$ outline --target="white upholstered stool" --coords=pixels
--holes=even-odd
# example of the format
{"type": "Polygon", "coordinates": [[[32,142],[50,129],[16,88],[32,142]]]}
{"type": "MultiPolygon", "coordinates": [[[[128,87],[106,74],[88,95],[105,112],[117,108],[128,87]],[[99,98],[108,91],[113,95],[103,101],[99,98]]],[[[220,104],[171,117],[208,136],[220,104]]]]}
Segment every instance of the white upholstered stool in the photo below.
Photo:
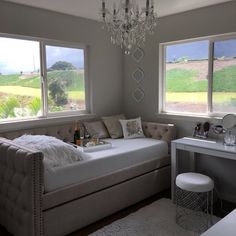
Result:
{"type": "Polygon", "coordinates": [[[187,173],[179,174],[176,179],[176,220],[177,224],[186,229],[196,232],[201,233],[208,229],[212,225],[213,203],[213,195],[214,183],[212,179],[205,175],[197,173],[191,173],[187,173]]]}

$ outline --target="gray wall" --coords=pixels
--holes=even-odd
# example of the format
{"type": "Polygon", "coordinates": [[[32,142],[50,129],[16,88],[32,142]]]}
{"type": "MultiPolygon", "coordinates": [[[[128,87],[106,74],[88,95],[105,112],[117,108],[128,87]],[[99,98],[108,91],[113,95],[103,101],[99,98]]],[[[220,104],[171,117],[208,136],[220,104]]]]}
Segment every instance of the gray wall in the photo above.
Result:
{"type": "Polygon", "coordinates": [[[89,20],[53,12],[0,1],[0,32],[3,33],[14,34],[58,40],[80,43],[88,45],[89,73],[89,79],[91,83],[92,91],[92,96],[93,112],[99,115],[105,115],[122,112],[123,110],[122,96],[123,91],[122,70],[122,53],[120,49],[111,45],[109,35],[105,31],[101,29],[101,25],[97,22],[89,20]]]}
{"type": "MultiPolygon", "coordinates": [[[[141,116],[144,120],[161,121],[167,123],[174,123],[177,125],[179,137],[188,136],[192,134],[192,129],[197,119],[193,121],[187,118],[177,119],[172,118],[164,119],[156,116],[158,104],[158,77],[159,49],[159,43],[198,37],[232,32],[236,32],[236,1],[200,9],[174,15],[160,18],[156,32],[153,36],[148,36],[145,46],[143,47],[145,55],[143,60],[137,64],[131,57],[124,57],[124,73],[125,82],[124,86],[125,92],[125,113],[130,117],[141,116]],[[145,72],[145,78],[141,85],[145,93],[145,98],[140,103],[136,103],[132,97],[132,92],[138,86],[131,76],[138,64],[145,72]]],[[[236,162],[211,159],[205,157],[205,162],[199,161],[199,166],[202,171],[211,175],[219,181],[218,187],[226,199],[236,201],[236,183],[235,179],[236,167],[236,162]]]]}

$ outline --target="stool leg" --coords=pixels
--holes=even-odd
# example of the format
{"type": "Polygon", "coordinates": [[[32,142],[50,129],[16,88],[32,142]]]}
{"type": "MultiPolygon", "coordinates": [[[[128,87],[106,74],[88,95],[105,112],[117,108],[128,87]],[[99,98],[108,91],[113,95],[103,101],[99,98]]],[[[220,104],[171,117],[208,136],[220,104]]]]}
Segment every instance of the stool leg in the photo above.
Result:
{"type": "Polygon", "coordinates": [[[211,227],[213,224],[213,189],[211,192],[211,227]]]}
{"type": "Polygon", "coordinates": [[[210,196],[210,192],[207,192],[207,205],[206,209],[207,219],[207,230],[210,226],[210,220],[211,222],[210,217],[211,219],[210,215],[211,213],[210,212],[211,210],[209,205],[212,203],[209,204],[210,201],[211,203],[210,196]]]}
{"type": "Polygon", "coordinates": [[[209,218],[208,223],[208,228],[212,226],[213,224],[213,190],[207,193],[207,214],[209,218]]]}

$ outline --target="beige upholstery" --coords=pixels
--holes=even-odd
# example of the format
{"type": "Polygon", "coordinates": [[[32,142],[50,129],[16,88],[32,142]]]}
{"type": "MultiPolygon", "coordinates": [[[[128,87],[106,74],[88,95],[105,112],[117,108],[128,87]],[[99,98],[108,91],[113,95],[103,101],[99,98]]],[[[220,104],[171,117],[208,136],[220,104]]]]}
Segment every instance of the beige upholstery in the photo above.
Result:
{"type": "MultiPolygon", "coordinates": [[[[73,134],[75,125],[74,121],[73,123],[69,123],[61,125],[47,127],[30,129],[26,129],[10,132],[0,133],[0,137],[4,137],[8,139],[13,139],[20,136],[24,134],[30,134],[47,135],[59,138],[59,139],[67,141],[72,141],[73,139],[73,134]]],[[[175,126],[172,124],[163,124],[152,122],[142,122],[142,126],[145,136],[147,137],[165,141],[169,143],[170,145],[171,139],[172,141],[176,134],[175,126]]]]}
{"type": "Polygon", "coordinates": [[[140,164],[137,164],[131,167],[121,169],[112,173],[107,174],[98,178],[91,179],[82,183],[76,184],[71,185],[65,188],[44,194],[43,199],[43,210],[51,208],[74,199],[82,197],[100,190],[106,188],[113,186],[118,183],[122,183],[123,182],[139,176],[155,170],[165,166],[170,165],[170,155],[159,160],[153,160],[144,162],[140,164]]]}
{"type": "Polygon", "coordinates": [[[45,235],[50,236],[63,236],[71,232],[90,224],[96,221],[114,213],[122,209],[138,202],[168,188],[170,184],[170,166],[168,166],[148,173],[132,179],[94,193],[82,198],[80,198],[62,205],[59,207],[53,208],[43,212],[45,231],[45,235]]]}
{"type": "MultiPolygon", "coordinates": [[[[169,157],[164,157],[161,161],[147,162],[103,176],[98,179],[93,179],[81,184],[73,185],[67,187],[56,191],[45,194],[43,192],[43,168],[42,164],[43,154],[14,144],[9,140],[2,138],[0,140],[0,224],[6,227],[8,231],[17,236],[49,236],[64,235],[104,217],[145,198],[170,187],[170,161],[169,157]]],[[[74,123],[68,123],[63,125],[23,130],[0,134],[0,136],[12,139],[25,133],[51,135],[70,142],[73,138],[74,123]]],[[[143,129],[146,136],[167,141],[169,143],[175,135],[175,127],[171,125],[143,122],[143,129]]]]}
{"type": "Polygon", "coordinates": [[[43,181],[42,176],[42,162],[43,158],[42,153],[34,151],[14,145],[10,142],[4,139],[0,139],[0,223],[6,227],[8,231],[16,235],[23,236],[35,236],[42,235],[42,185],[43,181]]]}
{"type": "Polygon", "coordinates": [[[61,125],[39,128],[29,129],[24,129],[10,132],[0,133],[0,137],[4,137],[8,139],[13,139],[20,136],[24,134],[29,134],[36,135],[34,134],[41,135],[45,135],[52,136],[65,141],[73,141],[73,135],[75,127],[75,123],[73,122],[74,123],[69,123],[61,125]]]}
{"type": "Polygon", "coordinates": [[[171,140],[173,140],[175,138],[176,134],[176,130],[174,125],[172,124],[163,124],[152,122],[142,122],[142,125],[143,131],[146,137],[166,141],[169,145],[170,147],[171,140]]]}

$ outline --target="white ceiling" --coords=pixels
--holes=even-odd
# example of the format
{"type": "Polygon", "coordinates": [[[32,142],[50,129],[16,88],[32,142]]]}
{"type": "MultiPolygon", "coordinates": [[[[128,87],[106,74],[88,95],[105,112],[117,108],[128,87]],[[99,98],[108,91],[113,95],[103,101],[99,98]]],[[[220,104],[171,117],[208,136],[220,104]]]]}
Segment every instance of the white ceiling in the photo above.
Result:
{"type": "MultiPolygon", "coordinates": [[[[5,1],[18,3],[31,6],[50,10],[63,13],[82,17],[97,20],[99,19],[98,14],[98,9],[101,8],[101,0],[5,0],[5,1]]],[[[173,14],[186,11],[203,7],[217,4],[225,2],[233,1],[235,0],[154,0],[156,9],[159,17],[173,14]]],[[[119,3],[119,0],[108,0],[107,7],[112,7],[113,2],[119,3]]],[[[145,5],[145,0],[135,0],[141,7],[145,5]]]]}

